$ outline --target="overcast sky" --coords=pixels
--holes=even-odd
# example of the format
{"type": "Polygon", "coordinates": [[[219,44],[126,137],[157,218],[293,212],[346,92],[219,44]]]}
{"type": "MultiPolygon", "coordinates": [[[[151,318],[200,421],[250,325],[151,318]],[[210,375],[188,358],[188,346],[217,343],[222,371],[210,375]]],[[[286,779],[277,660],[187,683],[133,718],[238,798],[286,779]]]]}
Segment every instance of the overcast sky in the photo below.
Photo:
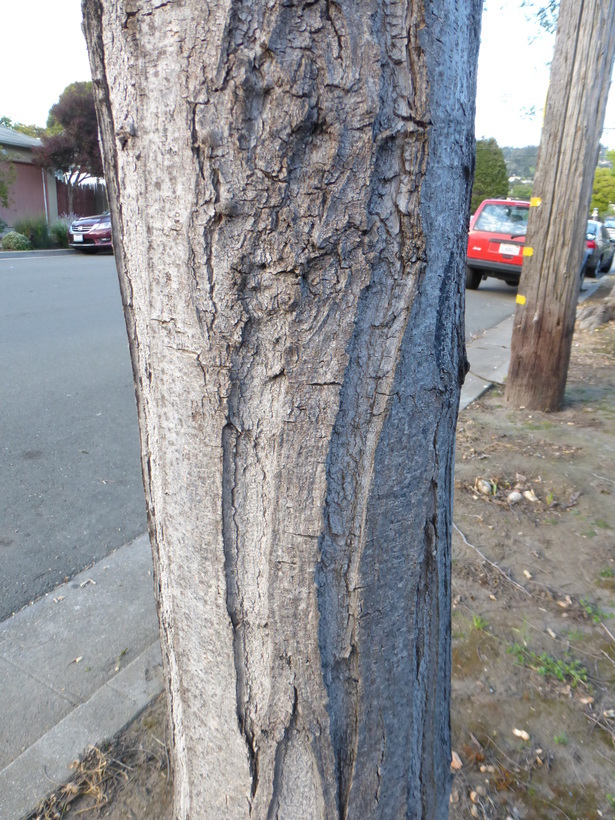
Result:
{"type": "MultiPolygon", "coordinates": [[[[538,145],[549,79],[549,63],[552,55],[554,38],[541,32],[537,25],[528,21],[527,11],[521,8],[521,0],[488,0],[482,23],[482,41],[479,62],[476,129],[477,138],[495,137],[500,146],[538,145]]],[[[81,29],[81,0],[24,0],[2,4],[2,43],[0,47],[0,114],[22,123],[45,125],[49,109],[67,85],[75,81],[89,79],[90,75],[85,43],[81,29]]],[[[615,149],[615,92],[611,92],[602,143],[615,149]]]]}

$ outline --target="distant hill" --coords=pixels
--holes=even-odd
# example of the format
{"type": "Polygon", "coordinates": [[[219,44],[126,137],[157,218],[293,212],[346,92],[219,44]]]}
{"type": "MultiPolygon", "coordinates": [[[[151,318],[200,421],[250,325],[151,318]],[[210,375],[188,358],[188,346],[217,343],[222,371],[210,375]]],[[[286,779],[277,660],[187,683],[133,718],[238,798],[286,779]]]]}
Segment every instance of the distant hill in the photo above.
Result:
{"type": "Polygon", "coordinates": [[[536,166],[538,150],[538,146],[512,147],[503,146],[502,150],[506,164],[509,177],[517,177],[521,179],[533,180],[536,166]]]}
{"type": "MultiPolygon", "coordinates": [[[[509,177],[517,177],[523,180],[533,180],[537,161],[538,146],[512,147],[505,146],[501,149],[505,160],[509,177]]],[[[600,145],[599,159],[598,163],[601,167],[609,165],[606,155],[607,150],[606,146],[600,145]]]]}

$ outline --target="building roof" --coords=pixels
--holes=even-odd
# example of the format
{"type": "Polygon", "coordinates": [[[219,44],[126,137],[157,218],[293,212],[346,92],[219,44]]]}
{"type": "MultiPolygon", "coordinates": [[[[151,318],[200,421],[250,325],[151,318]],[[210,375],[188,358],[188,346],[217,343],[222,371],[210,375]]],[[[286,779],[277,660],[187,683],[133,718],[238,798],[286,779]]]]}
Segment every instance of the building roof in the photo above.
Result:
{"type": "Polygon", "coordinates": [[[0,125],[0,145],[7,146],[25,148],[31,148],[41,146],[41,140],[27,135],[4,126],[0,125]]]}

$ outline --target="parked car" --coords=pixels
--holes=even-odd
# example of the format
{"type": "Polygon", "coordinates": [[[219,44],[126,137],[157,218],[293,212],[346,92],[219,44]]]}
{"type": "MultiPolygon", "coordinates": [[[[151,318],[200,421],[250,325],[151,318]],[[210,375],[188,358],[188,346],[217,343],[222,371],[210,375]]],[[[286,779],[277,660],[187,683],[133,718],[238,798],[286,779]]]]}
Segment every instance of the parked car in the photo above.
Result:
{"type": "Polygon", "coordinates": [[[524,245],[530,206],[528,201],[488,199],[482,202],[471,219],[467,245],[466,288],[473,290],[478,288],[482,279],[491,276],[502,280],[515,288],[518,284],[522,267],[524,245]]]}
{"type": "Polygon", "coordinates": [[[615,245],[615,218],[607,218],[604,223],[604,225],[609,235],[611,243],[615,245]]]}
{"type": "Polygon", "coordinates": [[[103,248],[112,249],[112,238],[110,213],[107,211],[102,214],[81,218],[74,221],[69,228],[69,247],[85,252],[94,252],[103,248]]]}
{"type": "Polygon", "coordinates": [[[604,272],[609,270],[612,264],[615,251],[615,246],[611,243],[608,231],[605,225],[595,220],[588,220],[586,240],[588,249],[590,253],[586,264],[585,275],[589,277],[595,277],[598,272],[604,272]]]}

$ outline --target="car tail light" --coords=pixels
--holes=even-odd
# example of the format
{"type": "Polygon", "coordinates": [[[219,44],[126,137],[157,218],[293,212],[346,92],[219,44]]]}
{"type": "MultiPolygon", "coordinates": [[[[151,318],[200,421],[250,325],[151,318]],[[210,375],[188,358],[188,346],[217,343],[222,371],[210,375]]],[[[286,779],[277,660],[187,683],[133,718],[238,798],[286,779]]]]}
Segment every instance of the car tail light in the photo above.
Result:
{"type": "Polygon", "coordinates": [[[590,250],[592,250],[596,248],[596,244],[595,240],[588,240],[587,243],[587,248],[590,250]]]}

